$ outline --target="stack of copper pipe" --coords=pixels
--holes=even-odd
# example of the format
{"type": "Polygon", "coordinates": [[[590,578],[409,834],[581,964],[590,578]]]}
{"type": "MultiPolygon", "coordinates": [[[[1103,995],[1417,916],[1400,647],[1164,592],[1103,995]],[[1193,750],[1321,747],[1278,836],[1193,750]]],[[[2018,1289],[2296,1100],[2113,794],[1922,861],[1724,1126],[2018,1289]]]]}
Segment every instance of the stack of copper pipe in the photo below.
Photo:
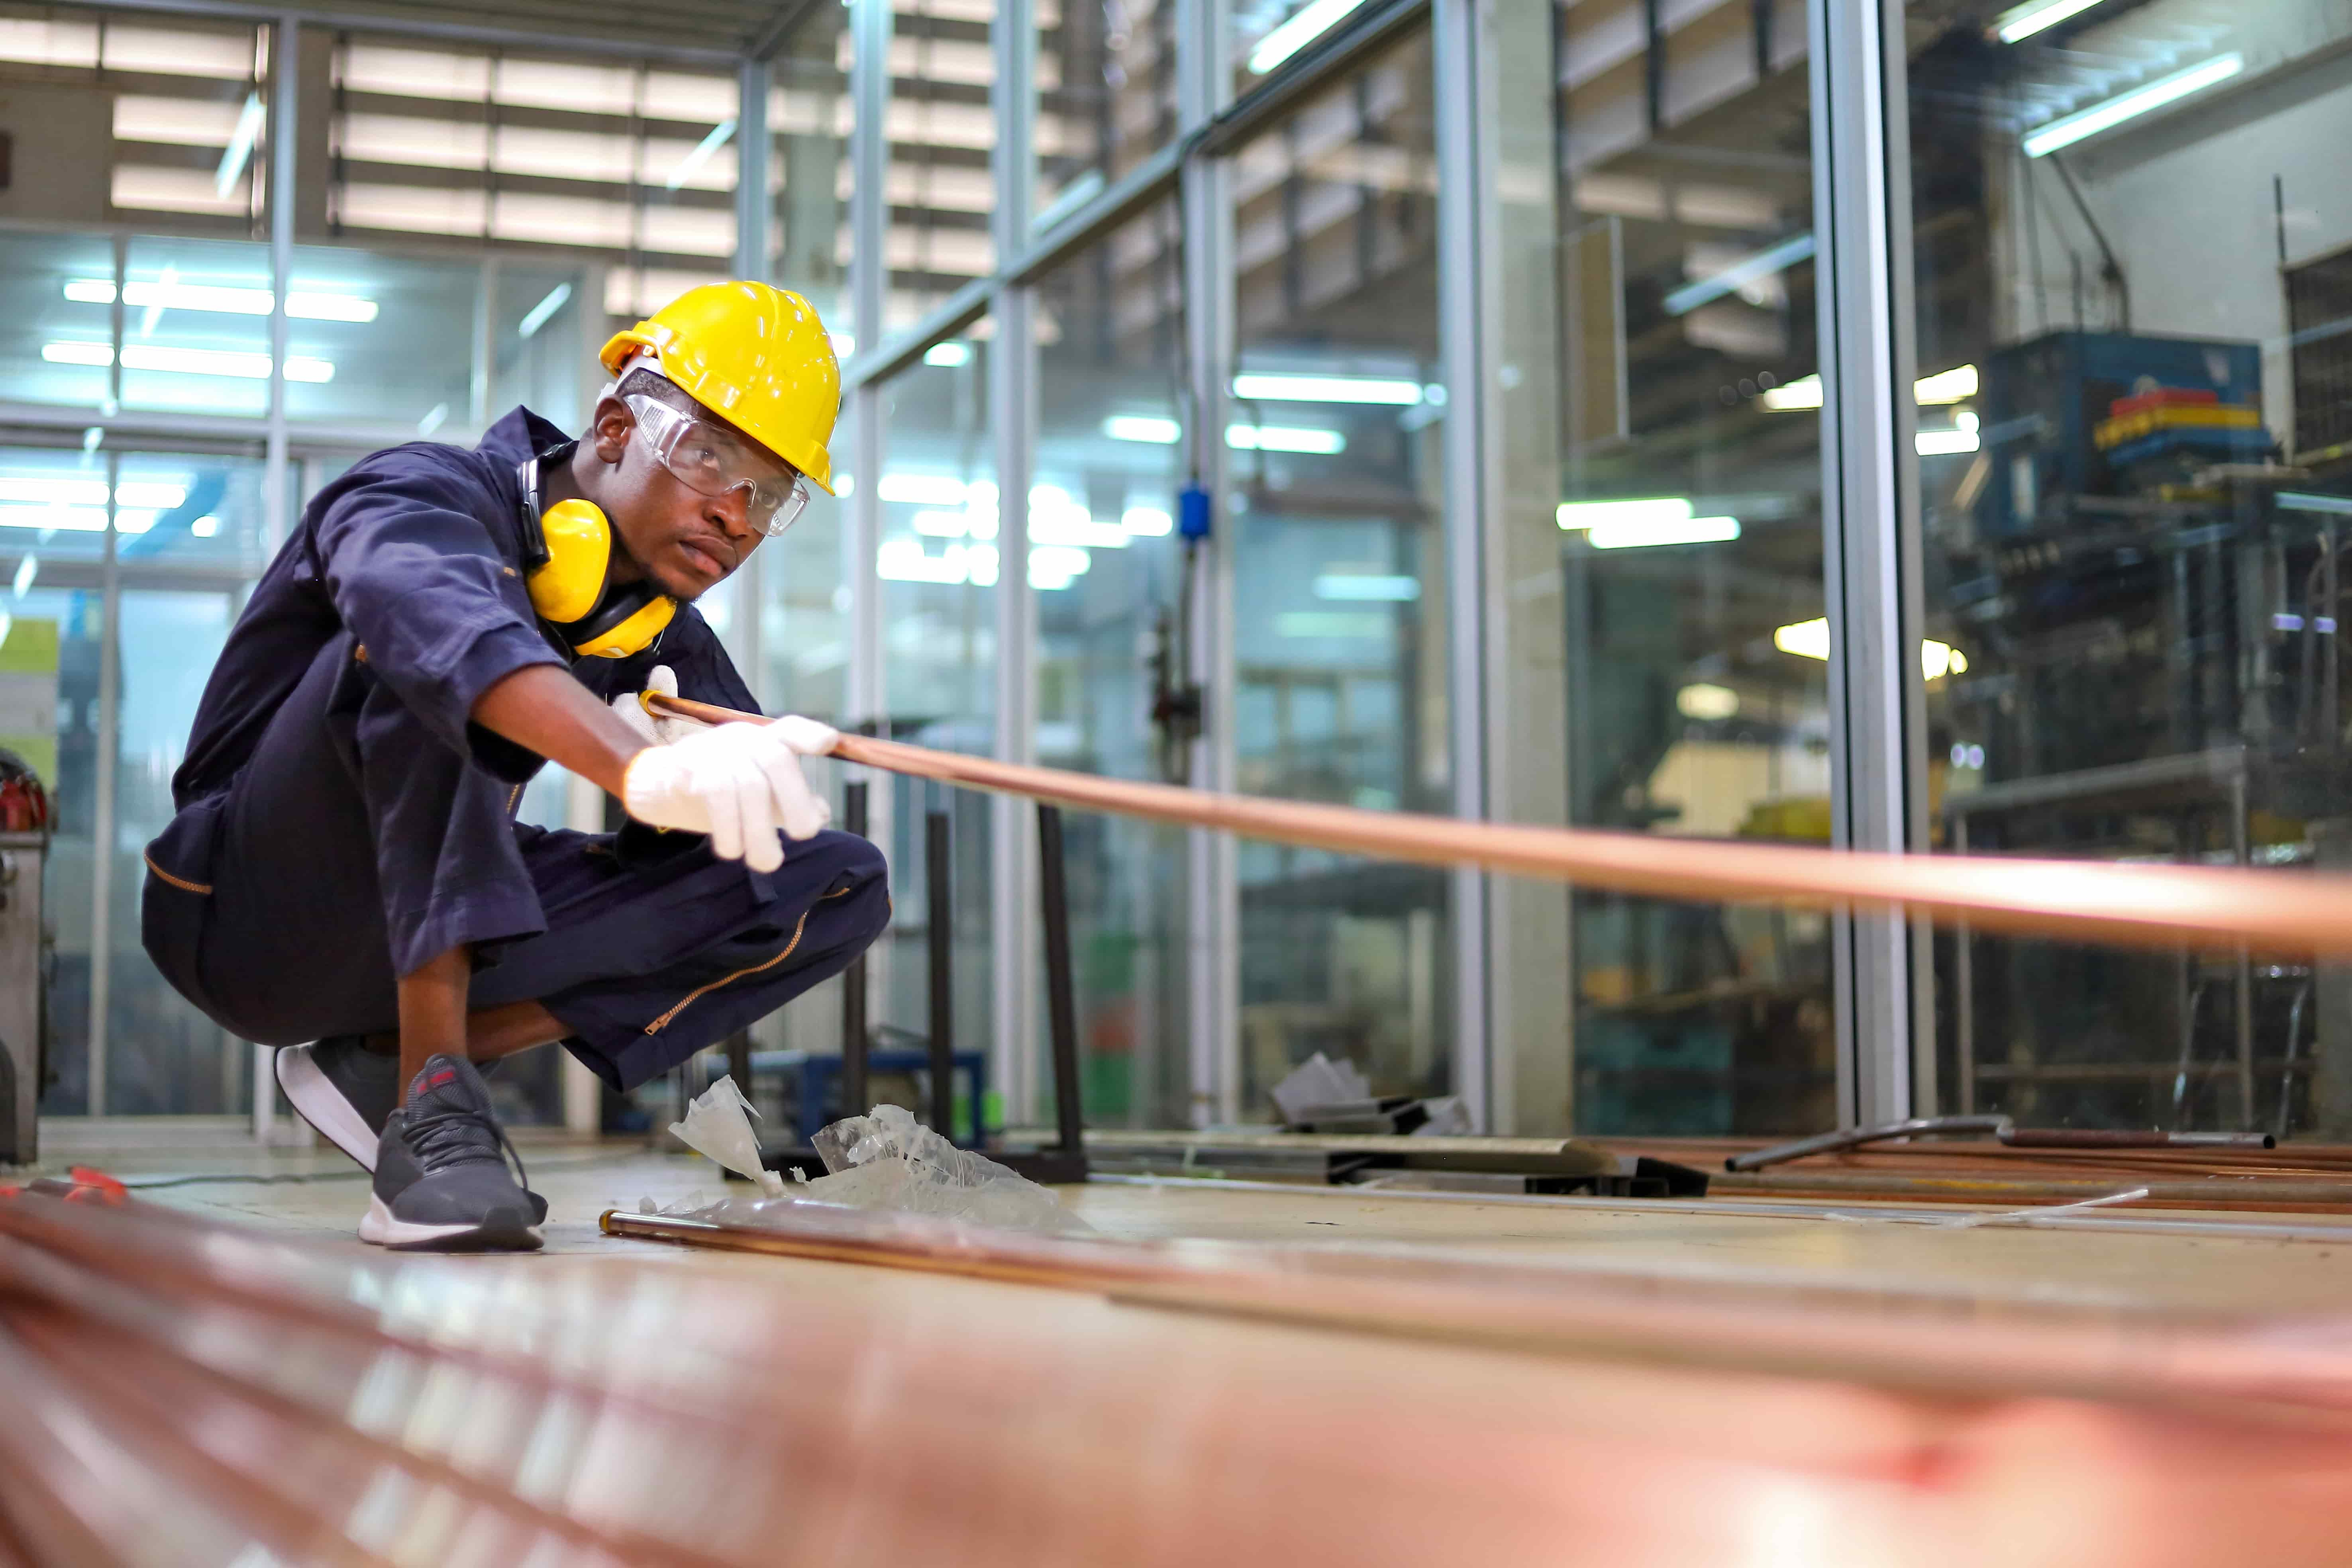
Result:
{"type": "Polygon", "coordinates": [[[2337,1326],[2205,1324],[1748,1289],[1693,1290],[1387,1255],[1029,1238],[855,1214],[814,1220],[775,1249],[895,1266],[889,1270],[663,1251],[470,1260],[369,1256],[153,1210],[23,1195],[0,1200],[0,1563],[248,1567],[262,1563],[1132,1564],[1751,1564],[1812,1568],[2340,1563],[2352,1527],[2352,1343],[2337,1326]]]}

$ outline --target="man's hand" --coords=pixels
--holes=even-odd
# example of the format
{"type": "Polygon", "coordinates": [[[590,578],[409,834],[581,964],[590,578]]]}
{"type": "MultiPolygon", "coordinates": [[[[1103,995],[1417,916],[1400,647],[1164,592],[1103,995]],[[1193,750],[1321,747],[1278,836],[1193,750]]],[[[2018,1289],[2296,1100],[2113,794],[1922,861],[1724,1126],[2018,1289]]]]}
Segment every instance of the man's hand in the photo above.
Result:
{"type": "Polygon", "coordinates": [[[747,722],[726,723],[637,753],[624,770],[620,798],[631,816],[650,825],[708,833],[719,858],[743,860],[752,871],[772,872],[783,863],[778,831],[795,841],[810,838],[830,823],[829,807],[808,788],[797,758],[829,751],[838,734],[815,721],[794,716],[762,725],[747,722]]]}
{"type": "Polygon", "coordinates": [[[679,689],[674,671],[665,664],[650,671],[645,693],[625,693],[612,699],[611,709],[642,737],[648,745],[667,745],[713,727],[698,720],[655,711],[643,699],[651,695],[676,696],[679,689]]]}

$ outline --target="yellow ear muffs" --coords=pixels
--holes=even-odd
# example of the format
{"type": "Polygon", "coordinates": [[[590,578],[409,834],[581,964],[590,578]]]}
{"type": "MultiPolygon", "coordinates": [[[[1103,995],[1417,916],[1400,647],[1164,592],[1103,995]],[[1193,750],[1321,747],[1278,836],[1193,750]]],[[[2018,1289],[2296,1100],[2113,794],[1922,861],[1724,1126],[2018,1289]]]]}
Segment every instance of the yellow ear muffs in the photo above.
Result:
{"type": "Polygon", "coordinates": [[[583,499],[570,499],[549,507],[539,518],[548,559],[530,572],[527,586],[533,607],[541,617],[561,626],[577,622],[590,615],[604,594],[611,554],[611,528],[602,509],[583,499]]]}
{"type": "Polygon", "coordinates": [[[607,592],[613,539],[609,521],[600,508],[583,499],[569,499],[549,507],[538,519],[547,559],[530,572],[527,587],[535,612],[558,630],[578,656],[625,657],[650,645],[675,616],[676,602],[644,583],[607,592]]]}
{"type": "Polygon", "coordinates": [[[666,596],[656,595],[617,624],[599,634],[593,634],[573,643],[574,653],[580,655],[618,658],[628,656],[651,644],[670,622],[676,612],[676,602],[666,596]]]}

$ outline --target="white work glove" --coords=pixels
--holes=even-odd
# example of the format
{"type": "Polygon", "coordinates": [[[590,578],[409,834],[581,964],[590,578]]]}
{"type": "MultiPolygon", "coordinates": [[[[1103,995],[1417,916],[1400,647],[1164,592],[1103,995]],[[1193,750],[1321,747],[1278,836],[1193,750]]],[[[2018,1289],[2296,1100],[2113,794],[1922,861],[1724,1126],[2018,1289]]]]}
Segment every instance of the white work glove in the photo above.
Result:
{"type": "Polygon", "coordinates": [[[788,716],[762,725],[742,720],[709,727],[667,745],[652,745],[630,759],[623,778],[622,802],[631,817],[654,826],[709,834],[714,853],[763,873],[775,871],[784,860],[777,831],[795,841],[810,838],[830,823],[830,807],[807,786],[797,758],[829,752],[839,737],[832,727],[800,716],[788,716]]]}
{"type": "Polygon", "coordinates": [[[677,695],[678,688],[674,670],[663,664],[650,671],[645,693],[625,693],[612,699],[610,706],[615,714],[650,745],[667,745],[712,727],[699,720],[653,711],[643,699],[646,695],[677,695]]]}

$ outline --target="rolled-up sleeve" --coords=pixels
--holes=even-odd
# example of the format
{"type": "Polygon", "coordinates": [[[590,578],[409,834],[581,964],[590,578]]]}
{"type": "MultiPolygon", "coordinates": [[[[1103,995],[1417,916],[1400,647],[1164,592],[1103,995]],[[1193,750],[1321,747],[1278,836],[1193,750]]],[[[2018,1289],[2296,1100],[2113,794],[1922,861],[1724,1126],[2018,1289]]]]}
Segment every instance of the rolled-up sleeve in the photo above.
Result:
{"type": "Polygon", "coordinates": [[[478,512],[502,499],[463,466],[431,451],[408,448],[383,454],[341,477],[314,525],[319,565],[339,615],[362,646],[369,666],[433,732],[500,778],[519,781],[536,772],[540,758],[468,722],[474,704],[489,686],[524,666],[562,663],[539,632],[520,572],[502,557],[478,512]]]}

